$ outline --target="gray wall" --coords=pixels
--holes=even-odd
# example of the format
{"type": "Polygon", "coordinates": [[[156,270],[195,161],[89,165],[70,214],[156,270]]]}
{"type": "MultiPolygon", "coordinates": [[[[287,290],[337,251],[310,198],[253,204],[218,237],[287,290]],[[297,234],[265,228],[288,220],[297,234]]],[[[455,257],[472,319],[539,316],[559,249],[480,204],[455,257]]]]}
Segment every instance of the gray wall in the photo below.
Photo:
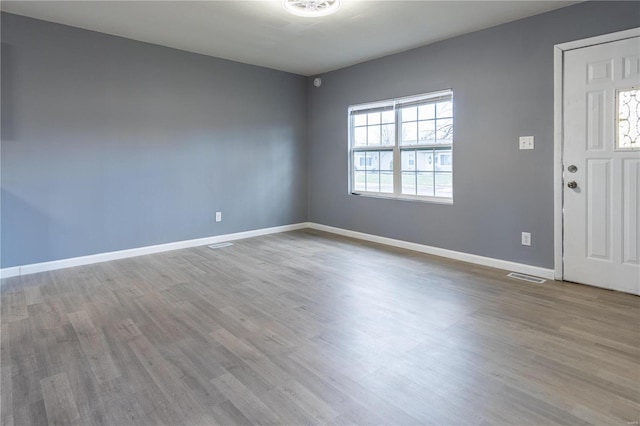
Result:
{"type": "Polygon", "coordinates": [[[640,2],[588,2],[452,39],[325,74],[321,88],[314,88],[308,79],[309,172],[309,221],[449,249],[553,269],[553,45],[559,43],[640,26],[640,2]],[[347,112],[348,105],[433,91],[448,88],[454,89],[454,205],[441,205],[418,202],[377,199],[348,195],[347,112]],[[519,151],[517,139],[522,135],[535,135],[535,151],[519,151]],[[521,231],[532,232],[532,247],[525,247],[520,244],[521,231]]]}
{"type": "Polygon", "coordinates": [[[304,77],[223,60],[3,13],[2,23],[1,267],[7,267],[306,221],[307,214],[306,137],[306,81],[304,77]],[[223,222],[215,223],[215,211],[223,211],[223,222]]]}
{"type": "Polygon", "coordinates": [[[640,26],[640,5],[636,2],[589,2],[325,74],[321,88],[312,87],[312,79],[3,13],[2,22],[1,268],[299,222],[304,220],[450,249],[549,268],[553,267],[553,44],[640,26]],[[456,122],[454,156],[454,206],[367,198],[347,195],[347,106],[353,104],[443,89],[454,88],[456,122]],[[535,151],[518,151],[518,135],[535,135],[535,151]],[[520,231],[532,232],[533,247],[520,246],[520,231]],[[223,221],[215,224],[214,211],[223,211],[223,221]]]}

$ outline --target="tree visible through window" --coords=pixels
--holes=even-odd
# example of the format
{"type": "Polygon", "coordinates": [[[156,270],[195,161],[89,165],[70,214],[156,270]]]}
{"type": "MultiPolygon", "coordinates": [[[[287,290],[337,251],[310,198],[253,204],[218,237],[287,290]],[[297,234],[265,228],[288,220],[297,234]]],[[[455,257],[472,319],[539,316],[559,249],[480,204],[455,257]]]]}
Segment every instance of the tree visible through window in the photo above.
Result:
{"type": "Polygon", "coordinates": [[[353,106],[349,107],[349,116],[351,192],[366,195],[379,195],[400,198],[412,198],[439,201],[451,201],[453,192],[452,178],[453,154],[453,107],[452,90],[353,106]]]}

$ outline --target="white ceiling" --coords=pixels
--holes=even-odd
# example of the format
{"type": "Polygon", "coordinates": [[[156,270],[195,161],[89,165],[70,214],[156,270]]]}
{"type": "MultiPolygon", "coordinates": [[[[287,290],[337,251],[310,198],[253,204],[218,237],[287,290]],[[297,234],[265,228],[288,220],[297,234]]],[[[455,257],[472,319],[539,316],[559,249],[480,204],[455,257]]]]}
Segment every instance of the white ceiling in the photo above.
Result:
{"type": "Polygon", "coordinates": [[[319,18],[306,18],[289,15],[283,8],[280,0],[244,1],[3,1],[0,6],[3,11],[101,32],[198,53],[305,75],[314,75],[427,44],[437,41],[577,3],[572,1],[372,1],[342,0],[342,8],[335,14],[319,18]]]}

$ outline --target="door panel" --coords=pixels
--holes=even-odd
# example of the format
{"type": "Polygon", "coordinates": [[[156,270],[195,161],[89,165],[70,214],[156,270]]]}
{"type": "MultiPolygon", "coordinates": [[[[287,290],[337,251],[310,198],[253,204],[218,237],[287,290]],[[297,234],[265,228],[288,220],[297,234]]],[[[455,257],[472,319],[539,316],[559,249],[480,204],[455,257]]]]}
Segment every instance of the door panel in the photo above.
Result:
{"type": "MultiPolygon", "coordinates": [[[[563,193],[564,280],[571,281],[640,294],[640,152],[637,145],[620,150],[617,143],[618,126],[622,123],[618,101],[619,92],[640,87],[640,37],[628,39],[567,51],[564,58],[563,145],[564,188],[563,193]],[[572,173],[568,169],[569,164],[577,167],[572,173]],[[567,186],[573,181],[576,187],[567,186]]],[[[626,120],[625,125],[634,129],[636,121],[626,120]]]]}
{"type": "Polygon", "coordinates": [[[638,213],[640,209],[640,159],[631,158],[623,160],[623,262],[636,265],[640,264],[640,228],[639,224],[640,220],[638,213]]]}
{"type": "Polygon", "coordinates": [[[604,150],[605,128],[606,107],[605,104],[606,95],[605,91],[595,91],[587,94],[587,124],[588,128],[587,135],[587,149],[592,151],[595,150],[604,150]]]}
{"type": "Polygon", "coordinates": [[[633,56],[626,56],[624,59],[624,78],[633,78],[640,79],[640,55],[635,55],[633,56]]]}
{"type": "Polygon", "coordinates": [[[593,258],[608,260],[611,258],[611,244],[610,240],[611,216],[609,211],[611,206],[611,191],[610,160],[604,159],[589,159],[587,162],[587,183],[585,193],[585,197],[587,201],[587,225],[585,230],[587,242],[587,256],[593,258]]]}

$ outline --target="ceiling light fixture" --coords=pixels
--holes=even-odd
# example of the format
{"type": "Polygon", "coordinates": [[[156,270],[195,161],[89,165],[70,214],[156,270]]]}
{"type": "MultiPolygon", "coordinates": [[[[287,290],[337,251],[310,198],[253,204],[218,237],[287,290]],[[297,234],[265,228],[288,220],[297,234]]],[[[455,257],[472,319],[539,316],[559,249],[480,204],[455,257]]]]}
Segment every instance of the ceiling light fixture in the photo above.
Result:
{"type": "Polygon", "coordinates": [[[329,15],[337,11],[340,6],[340,0],[283,0],[283,7],[291,14],[304,17],[317,17],[329,15]]]}

